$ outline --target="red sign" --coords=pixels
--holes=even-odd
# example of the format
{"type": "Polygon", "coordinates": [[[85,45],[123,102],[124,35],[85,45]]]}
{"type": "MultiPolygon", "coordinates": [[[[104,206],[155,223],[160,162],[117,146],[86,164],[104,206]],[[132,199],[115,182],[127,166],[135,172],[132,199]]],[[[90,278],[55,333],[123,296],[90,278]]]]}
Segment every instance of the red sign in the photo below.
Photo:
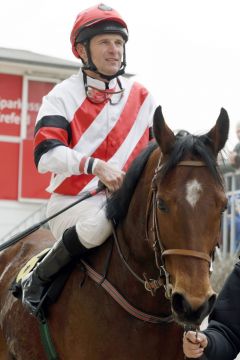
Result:
{"type": "Polygon", "coordinates": [[[27,123],[27,134],[26,138],[31,140],[34,136],[34,130],[36,118],[42,101],[43,96],[44,96],[52,89],[55,84],[54,83],[38,81],[29,80],[28,83],[28,102],[27,123]]]}
{"type": "Polygon", "coordinates": [[[22,76],[16,75],[4,74],[0,74],[0,135],[16,136],[20,136],[20,128],[22,100],[22,76]]]}
{"type": "MultiPolygon", "coordinates": [[[[21,158],[19,164],[19,143],[0,142],[0,158],[3,167],[2,175],[0,179],[0,183],[2,190],[0,193],[0,199],[17,199],[19,193],[20,198],[33,199],[46,199],[50,196],[44,189],[47,187],[50,180],[51,173],[42,175],[38,173],[35,167],[33,159],[33,137],[36,118],[42,101],[42,97],[48,93],[56,83],[43,81],[28,80],[27,107],[26,132],[26,139],[21,139],[21,158]],[[22,175],[21,182],[18,178],[18,170],[21,169],[19,176],[22,175]],[[18,193],[18,184],[22,185],[18,193]],[[9,156],[6,158],[6,153],[9,156]]],[[[23,77],[19,75],[4,74],[0,73],[0,135],[15,136],[20,136],[20,130],[22,110],[22,93],[23,77]]]]}
{"type": "Polygon", "coordinates": [[[22,149],[21,154],[22,156],[20,165],[22,169],[22,182],[20,192],[20,197],[27,199],[47,199],[50,195],[44,190],[48,185],[50,181],[51,175],[50,173],[44,174],[40,174],[38,173],[33,160],[33,141],[35,124],[37,115],[42,102],[42,98],[52,89],[55,84],[54,83],[41,81],[29,80],[28,83],[28,100],[27,123],[26,139],[23,140],[21,145],[22,149]]]}
{"type": "Polygon", "coordinates": [[[20,190],[20,197],[27,199],[45,199],[49,198],[50,194],[44,190],[49,184],[51,177],[51,173],[41,174],[38,173],[34,163],[33,154],[33,140],[26,139],[21,143],[22,149],[22,163],[19,164],[22,168],[22,186],[20,190]]]}

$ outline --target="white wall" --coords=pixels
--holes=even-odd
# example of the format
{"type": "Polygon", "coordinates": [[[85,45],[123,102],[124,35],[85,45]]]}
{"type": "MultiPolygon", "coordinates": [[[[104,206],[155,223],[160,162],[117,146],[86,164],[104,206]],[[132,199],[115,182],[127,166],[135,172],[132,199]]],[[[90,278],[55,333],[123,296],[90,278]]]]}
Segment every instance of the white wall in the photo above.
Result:
{"type": "MultiPolygon", "coordinates": [[[[8,234],[12,229],[16,227],[23,222],[38,210],[43,209],[43,204],[35,203],[21,203],[17,201],[8,201],[0,200],[0,240],[8,234]]],[[[38,217],[33,217],[32,219],[28,219],[27,223],[25,224],[25,228],[28,227],[41,220],[39,217],[40,214],[38,214],[38,217]]],[[[24,229],[22,227],[16,229],[15,233],[19,232],[24,229]]],[[[44,216],[43,214],[40,215],[44,216]]]]}

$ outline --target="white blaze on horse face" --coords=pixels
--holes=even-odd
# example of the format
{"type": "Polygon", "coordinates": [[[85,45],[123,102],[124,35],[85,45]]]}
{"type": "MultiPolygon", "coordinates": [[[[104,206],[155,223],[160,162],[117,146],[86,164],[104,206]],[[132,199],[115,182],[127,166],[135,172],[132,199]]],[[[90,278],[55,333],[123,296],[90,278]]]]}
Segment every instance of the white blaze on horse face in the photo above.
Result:
{"type": "Polygon", "coordinates": [[[186,199],[191,206],[194,207],[198,201],[200,197],[202,191],[202,187],[200,183],[195,179],[194,180],[188,181],[186,185],[186,199]]]}

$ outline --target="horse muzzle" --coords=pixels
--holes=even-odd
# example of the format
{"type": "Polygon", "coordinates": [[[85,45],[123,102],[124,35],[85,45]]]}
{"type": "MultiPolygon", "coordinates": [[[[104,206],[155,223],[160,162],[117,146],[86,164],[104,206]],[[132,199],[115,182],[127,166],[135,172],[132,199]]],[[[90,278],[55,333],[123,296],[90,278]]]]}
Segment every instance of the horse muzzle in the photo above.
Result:
{"type": "Polygon", "coordinates": [[[183,324],[187,324],[197,326],[201,324],[205,317],[209,315],[212,310],[216,300],[216,293],[211,294],[201,305],[197,306],[193,306],[187,299],[184,295],[179,292],[173,292],[171,299],[172,312],[177,322],[183,324]]]}

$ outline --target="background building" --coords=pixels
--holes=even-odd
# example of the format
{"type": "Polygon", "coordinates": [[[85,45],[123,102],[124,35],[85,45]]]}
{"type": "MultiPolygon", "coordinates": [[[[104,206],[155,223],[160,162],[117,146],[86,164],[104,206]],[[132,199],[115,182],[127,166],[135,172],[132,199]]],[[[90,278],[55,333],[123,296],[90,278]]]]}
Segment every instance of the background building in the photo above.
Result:
{"type": "Polygon", "coordinates": [[[45,189],[49,181],[50,174],[39,175],[36,170],[34,165],[32,148],[33,144],[33,135],[36,116],[41,103],[42,97],[49,92],[54,85],[58,82],[77,72],[80,65],[79,63],[35,53],[28,51],[5,48],[0,48],[0,164],[1,168],[0,183],[0,241],[12,234],[8,233],[15,228],[17,233],[20,229],[19,224],[22,223],[23,227],[32,224],[34,220],[38,221],[43,214],[42,209],[49,195],[44,189],[45,189]]]}

